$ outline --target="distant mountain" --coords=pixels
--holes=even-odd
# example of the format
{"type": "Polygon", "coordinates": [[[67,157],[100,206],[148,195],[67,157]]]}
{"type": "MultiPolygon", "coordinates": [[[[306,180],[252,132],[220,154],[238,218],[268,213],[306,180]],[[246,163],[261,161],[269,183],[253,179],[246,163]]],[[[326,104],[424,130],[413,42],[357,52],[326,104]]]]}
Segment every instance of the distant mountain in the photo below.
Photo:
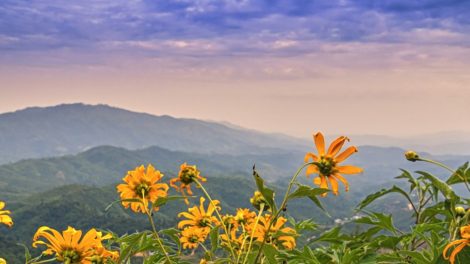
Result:
{"type": "MultiPolygon", "coordinates": [[[[285,182],[303,162],[304,152],[281,151],[271,154],[256,154],[238,155],[193,153],[169,150],[155,146],[138,150],[131,150],[109,146],[100,146],[75,155],[70,155],[61,157],[23,160],[15,163],[0,165],[0,192],[3,198],[23,196],[38,192],[45,191],[51,188],[71,184],[81,184],[91,186],[103,186],[119,182],[126,172],[142,164],[152,164],[164,173],[167,179],[176,175],[180,164],[187,162],[191,164],[197,164],[204,176],[211,177],[230,177],[239,176],[250,179],[253,163],[265,179],[271,182],[285,182]]],[[[446,171],[428,164],[407,162],[403,156],[404,150],[399,148],[385,148],[369,146],[361,146],[357,154],[348,159],[347,164],[354,164],[364,168],[365,172],[361,175],[348,176],[354,191],[362,192],[366,186],[376,186],[393,181],[393,177],[400,173],[399,168],[412,170],[429,169],[439,174],[446,175],[446,171]]],[[[439,156],[435,159],[441,160],[452,167],[456,167],[469,160],[469,156],[439,156]]],[[[430,156],[424,152],[423,156],[430,156]]],[[[304,179],[303,175],[300,179],[304,179]]]]}
{"type": "Polygon", "coordinates": [[[196,164],[205,176],[222,176],[231,177],[242,174],[245,178],[250,177],[253,164],[263,171],[268,179],[274,180],[285,177],[303,162],[303,153],[282,152],[262,155],[258,154],[240,155],[191,153],[176,151],[172,151],[158,147],[151,147],[133,151],[111,146],[99,146],[76,155],[71,155],[54,158],[30,159],[8,164],[0,165],[0,193],[4,197],[29,195],[31,193],[45,191],[51,188],[71,184],[82,184],[92,186],[102,186],[120,181],[126,172],[142,164],[146,165],[151,163],[164,173],[167,179],[177,174],[180,164],[187,162],[191,164],[196,164]]]}
{"type": "Polygon", "coordinates": [[[449,131],[445,132],[441,132],[419,135],[420,136],[394,137],[379,135],[353,135],[349,136],[354,140],[354,144],[365,145],[370,145],[386,147],[398,147],[406,149],[412,149],[418,151],[423,151],[443,155],[470,155],[470,132],[462,131],[449,131]]]}
{"type": "Polygon", "coordinates": [[[250,154],[271,153],[278,150],[297,150],[306,145],[303,140],[276,134],[268,134],[229,126],[219,123],[191,119],[175,118],[168,116],[157,116],[144,113],[138,113],[104,105],[65,104],[56,106],[43,108],[35,107],[4,114],[0,114],[0,163],[16,161],[21,159],[64,155],[78,153],[96,146],[109,145],[131,149],[137,149],[157,145],[166,149],[202,153],[237,154],[250,154]]]}
{"type": "MultiPolygon", "coordinates": [[[[151,163],[166,174],[163,181],[167,181],[176,174],[179,164],[185,161],[197,164],[208,180],[205,185],[215,199],[221,200],[224,213],[232,212],[236,207],[250,207],[249,199],[255,188],[251,173],[252,164],[256,163],[258,172],[267,180],[267,184],[277,191],[276,199],[281,199],[286,187],[288,179],[298,166],[302,163],[304,152],[281,152],[273,154],[230,155],[224,154],[207,154],[172,151],[157,147],[151,147],[133,151],[111,146],[99,146],[78,154],[55,158],[31,159],[0,166],[0,187],[1,199],[6,201],[15,221],[15,227],[7,232],[4,227],[0,227],[0,252],[8,252],[6,256],[13,263],[21,263],[21,248],[15,244],[22,241],[30,245],[30,239],[37,227],[45,224],[60,229],[70,225],[85,229],[96,226],[116,231],[120,234],[148,228],[146,221],[117,206],[108,212],[103,212],[106,205],[118,199],[115,187],[127,171],[138,165],[151,163]]],[[[407,162],[403,156],[404,149],[361,146],[357,154],[352,156],[347,163],[362,166],[365,170],[364,174],[347,176],[351,189],[347,193],[342,190],[339,196],[330,195],[321,199],[332,217],[330,219],[308,200],[303,199],[289,203],[287,213],[299,220],[313,217],[321,224],[331,226],[335,219],[350,219],[354,214],[353,209],[365,196],[382,188],[387,188],[394,184],[401,185],[405,182],[393,178],[400,174],[399,167],[412,171],[425,169],[443,177],[449,174],[444,171],[431,165],[407,162]]],[[[393,213],[398,227],[407,229],[410,219],[410,213],[404,200],[397,196],[390,196],[379,200],[370,206],[376,210],[393,213]]],[[[176,220],[175,215],[186,208],[183,202],[176,202],[164,207],[156,216],[159,226],[173,226],[176,220]]],[[[452,167],[457,167],[470,158],[466,156],[438,156],[437,158],[452,167]]],[[[298,179],[305,184],[312,185],[311,181],[302,174],[298,179]]],[[[201,194],[195,189],[196,194],[201,194]]]]}

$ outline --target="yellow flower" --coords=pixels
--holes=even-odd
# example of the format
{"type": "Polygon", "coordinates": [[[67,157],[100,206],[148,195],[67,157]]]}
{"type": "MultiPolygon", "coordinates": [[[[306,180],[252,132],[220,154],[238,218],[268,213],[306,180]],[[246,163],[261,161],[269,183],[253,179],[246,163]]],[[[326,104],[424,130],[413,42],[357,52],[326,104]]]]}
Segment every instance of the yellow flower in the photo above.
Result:
{"type": "Polygon", "coordinates": [[[2,258],[0,258],[0,264],[7,264],[6,260],[2,258]]]}
{"type": "Polygon", "coordinates": [[[98,247],[94,247],[92,250],[92,256],[87,258],[87,260],[91,261],[91,263],[96,264],[102,264],[107,263],[107,260],[111,260],[116,261],[119,259],[119,253],[116,251],[110,251],[103,247],[104,246],[100,246],[98,247]]]}
{"type": "Polygon", "coordinates": [[[243,242],[247,234],[242,233],[237,236],[237,230],[235,229],[230,231],[230,237],[228,237],[225,233],[220,235],[221,243],[222,246],[228,247],[229,245],[239,253],[240,253],[243,242]]]}
{"type": "MultiPolygon", "coordinates": [[[[175,189],[185,195],[185,189],[187,193],[187,194],[191,195],[193,194],[189,185],[197,180],[204,182],[206,181],[206,178],[202,177],[200,174],[200,172],[195,165],[187,165],[187,163],[183,163],[180,167],[180,170],[178,174],[178,177],[170,180],[170,186],[174,187],[175,189]],[[180,186],[176,185],[177,182],[181,182],[180,186]]],[[[189,200],[185,199],[186,204],[189,204],[189,200]]]]}
{"type": "Polygon", "coordinates": [[[470,225],[466,225],[468,226],[462,227],[460,229],[460,234],[462,239],[456,240],[450,243],[445,247],[443,251],[443,256],[445,260],[450,259],[450,264],[454,264],[456,255],[468,245],[470,245],[470,225]],[[451,257],[447,256],[447,251],[453,246],[459,244],[453,250],[450,256],[451,257]]]}
{"type": "Polygon", "coordinates": [[[250,203],[258,210],[262,209],[261,208],[261,204],[264,204],[264,209],[262,210],[268,210],[270,209],[268,204],[266,201],[266,200],[263,195],[259,191],[255,191],[253,197],[250,198],[250,203]]]}
{"type": "Polygon", "coordinates": [[[178,223],[178,229],[182,229],[186,227],[195,227],[203,229],[208,232],[209,232],[212,225],[218,224],[217,218],[211,215],[215,212],[216,208],[220,210],[219,203],[221,203],[217,200],[213,200],[213,203],[209,203],[207,210],[205,210],[204,205],[205,200],[202,196],[200,199],[200,207],[195,206],[188,209],[188,212],[183,212],[178,214],[178,218],[183,216],[187,218],[186,220],[183,220],[178,223]]]}
{"type": "Polygon", "coordinates": [[[256,213],[245,208],[244,209],[240,208],[237,208],[237,212],[235,216],[234,215],[235,226],[238,227],[238,226],[243,224],[243,225],[247,224],[252,221],[256,218],[256,213]]]}
{"type": "MultiPolygon", "coordinates": [[[[276,247],[281,245],[286,249],[291,249],[295,248],[296,244],[295,237],[297,235],[295,230],[291,228],[287,227],[283,227],[287,221],[287,219],[283,217],[279,217],[276,222],[272,224],[266,239],[267,243],[269,243],[276,247]]],[[[271,219],[271,215],[265,215],[260,217],[259,223],[256,225],[256,229],[254,231],[254,237],[257,241],[262,242],[267,232],[271,219]]],[[[248,234],[251,234],[253,229],[255,225],[255,222],[251,222],[247,227],[248,234]]]]}
{"type": "MultiPolygon", "coordinates": [[[[139,212],[146,213],[148,210],[148,202],[154,203],[158,198],[167,196],[167,192],[169,188],[167,184],[163,183],[158,183],[164,175],[157,170],[153,166],[149,164],[146,171],[145,166],[136,167],[134,171],[129,171],[123,179],[126,184],[120,184],[116,187],[122,200],[129,199],[138,199],[142,200],[142,203],[136,202],[123,201],[122,204],[125,208],[131,207],[134,212],[139,212]]],[[[154,207],[154,210],[158,210],[158,207],[154,207]]]]}
{"type": "Polygon", "coordinates": [[[183,249],[190,248],[188,249],[193,249],[198,247],[198,244],[204,242],[208,234],[205,230],[200,228],[194,227],[191,227],[187,228],[182,231],[180,241],[183,247],[183,249]]]}
{"type": "Polygon", "coordinates": [[[12,227],[13,223],[12,219],[9,214],[12,213],[8,210],[1,210],[5,207],[5,203],[1,201],[0,202],[0,224],[4,224],[8,226],[8,227],[12,227]]]}
{"type": "MultiPolygon", "coordinates": [[[[357,152],[357,148],[355,146],[351,146],[337,156],[346,140],[350,141],[347,137],[341,136],[331,143],[327,151],[325,151],[325,143],[324,138],[321,132],[314,135],[314,141],[319,154],[307,153],[304,159],[306,163],[311,161],[312,159],[315,164],[308,165],[306,172],[307,176],[311,174],[318,174],[319,176],[314,179],[314,183],[322,188],[328,189],[328,180],[334,194],[338,195],[338,180],[342,182],[345,186],[347,192],[349,189],[349,185],[346,179],[340,174],[355,174],[360,173],[364,170],[358,167],[349,165],[338,166],[338,164],[342,162],[355,152],[357,152]]],[[[322,196],[326,196],[325,192],[322,196]]]]}
{"type": "Polygon", "coordinates": [[[97,231],[94,229],[89,230],[82,238],[82,231],[69,227],[61,234],[56,230],[43,225],[37,231],[33,239],[33,247],[35,248],[39,245],[44,245],[48,248],[42,252],[45,255],[51,255],[55,254],[56,259],[60,262],[63,262],[71,264],[90,264],[91,262],[89,258],[93,256],[96,248],[103,247],[101,241],[112,237],[109,235],[102,236],[102,233],[97,231]],[[47,242],[39,239],[44,238],[47,242]]]}

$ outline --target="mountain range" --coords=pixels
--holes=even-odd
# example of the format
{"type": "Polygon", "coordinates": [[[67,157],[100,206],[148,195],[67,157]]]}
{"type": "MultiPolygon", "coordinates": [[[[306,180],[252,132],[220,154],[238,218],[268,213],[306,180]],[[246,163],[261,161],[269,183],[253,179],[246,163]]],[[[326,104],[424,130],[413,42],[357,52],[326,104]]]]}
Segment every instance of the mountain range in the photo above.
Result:
{"type": "Polygon", "coordinates": [[[224,124],[193,119],[174,118],[170,116],[157,116],[144,113],[138,113],[104,105],[65,104],[46,108],[34,107],[0,115],[0,163],[16,161],[20,159],[56,156],[78,153],[96,146],[107,145],[122,147],[129,149],[137,149],[152,146],[159,146],[166,149],[190,152],[228,154],[248,154],[271,153],[278,150],[299,150],[305,145],[303,140],[277,134],[266,134],[251,130],[230,127],[224,124]]]}
{"type": "MultiPolygon", "coordinates": [[[[249,198],[253,193],[255,185],[251,176],[253,164],[269,186],[277,191],[280,200],[288,180],[301,164],[306,151],[315,151],[311,140],[294,138],[279,134],[266,134],[228,124],[190,119],[182,119],[138,113],[103,105],[70,104],[44,108],[30,108],[0,115],[0,200],[6,201],[15,223],[13,230],[7,231],[5,227],[0,227],[0,252],[13,263],[21,263],[21,248],[15,244],[21,242],[30,245],[32,235],[37,227],[46,224],[59,229],[69,225],[85,229],[97,226],[115,231],[120,234],[148,228],[146,221],[117,206],[105,213],[105,206],[119,198],[115,188],[127,171],[140,165],[152,164],[164,173],[164,181],[176,176],[180,163],[196,164],[204,176],[208,178],[207,187],[214,198],[220,200],[225,213],[231,212],[238,207],[249,207],[249,198]]],[[[387,141],[379,138],[353,136],[354,145],[360,144],[358,152],[346,162],[364,168],[364,173],[347,177],[351,187],[347,194],[342,188],[340,196],[330,195],[322,200],[331,217],[323,213],[308,200],[299,200],[288,205],[288,214],[300,220],[313,217],[323,225],[333,225],[337,219],[348,219],[355,214],[354,207],[368,194],[401,182],[395,179],[401,168],[411,170],[427,170],[441,177],[448,176],[448,172],[428,164],[410,162],[403,158],[404,148],[376,146],[387,141]]],[[[371,204],[375,210],[392,213],[399,227],[407,228],[410,216],[406,203],[394,195],[371,204]]],[[[174,226],[176,213],[185,210],[186,206],[182,202],[169,204],[158,213],[158,225],[168,227],[174,226]]],[[[423,156],[433,158],[455,168],[470,159],[470,155],[433,155],[429,153],[419,153],[423,156]]],[[[298,181],[312,186],[311,180],[302,175],[298,181]]],[[[465,137],[458,139],[464,143],[465,137]]]]}

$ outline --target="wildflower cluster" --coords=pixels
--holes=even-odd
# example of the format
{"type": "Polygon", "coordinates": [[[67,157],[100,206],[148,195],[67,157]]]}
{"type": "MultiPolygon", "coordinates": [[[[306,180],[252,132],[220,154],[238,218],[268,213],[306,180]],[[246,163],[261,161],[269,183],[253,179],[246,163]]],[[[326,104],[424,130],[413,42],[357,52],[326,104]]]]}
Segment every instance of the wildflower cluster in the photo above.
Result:
{"type": "MultiPolygon", "coordinates": [[[[207,181],[195,165],[181,164],[175,177],[164,183],[164,174],[151,165],[141,165],[127,172],[116,189],[120,197],[117,203],[141,216],[147,216],[151,230],[119,236],[92,228],[85,233],[72,227],[60,232],[50,227],[42,226],[35,233],[32,246],[43,250],[41,255],[35,258],[26,257],[26,264],[37,264],[55,261],[70,264],[138,263],[234,263],[238,264],[279,263],[446,263],[456,264],[470,263],[470,200],[460,197],[450,186],[456,184],[463,184],[469,192],[470,167],[468,162],[455,171],[436,161],[424,158],[413,151],[405,152],[406,160],[432,163],[450,171],[450,177],[444,181],[427,172],[419,171],[417,177],[405,170],[397,179],[406,179],[410,187],[408,192],[397,186],[370,194],[355,209],[362,214],[351,220],[358,231],[354,236],[340,230],[342,226],[320,227],[311,220],[297,222],[289,215],[288,204],[295,199],[307,198],[327,214],[321,200],[330,190],[335,196],[339,195],[339,181],[345,186],[345,191],[349,191],[349,183],[344,176],[362,173],[362,168],[352,165],[343,165],[344,161],[359,150],[353,145],[341,151],[348,138],[343,136],[337,138],[326,148],[323,134],[319,132],[312,135],[317,151],[306,153],[303,164],[291,178],[283,196],[276,199],[274,190],[269,187],[253,167],[253,175],[256,185],[253,196],[245,203],[253,208],[237,208],[231,212],[224,212],[220,201],[212,198],[203,183],[207,181]],[[415,224],[409,231],[401,230],[394,226],[392,216],[378,212],[364,211],[365,207],[389,193],[399,194],[405,199],[415,224]],[[184,209],[174,216],[178,219],[173,228],[160,229],[155,220],[161,207],[173,200],[184,200],[184,209]],[[306,185],[296,179],[305,170],[307,178],[314,174],[313,184],[306,185]],[[191,187],[197,187],[201,196],[195,198],[191,187]],[[305,230],[314,231],[315,235],[305,236],[305,230]],[[170,187],[180,194],[172,196],[170,187]]],[[[6,204],[0,201],[0,224],[12,227],[13,223],[10,210],[4,210],[6,204]]],[[[6,264],[6,260],[0,257],[0,264],[6,264]]]]}

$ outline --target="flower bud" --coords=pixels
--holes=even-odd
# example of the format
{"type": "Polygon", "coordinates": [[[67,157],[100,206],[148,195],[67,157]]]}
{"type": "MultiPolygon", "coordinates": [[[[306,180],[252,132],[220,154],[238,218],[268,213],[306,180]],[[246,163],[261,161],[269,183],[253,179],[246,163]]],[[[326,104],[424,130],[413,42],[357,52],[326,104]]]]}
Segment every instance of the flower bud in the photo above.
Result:
{"type": "Polygon", "coordinates": [[[258,210],[262,209],[261,208],[261,204],[264,204],[264,210],[270,209],[265,199],[261,193],[262,192],[256,191],[255,191],[253,196],[254,197],[250,198],[250,203],[258,210]]]}
{"type": "Polygon", "coordinates": [[[419,160],[419,155],[415,152],[410,150],[406,152],[405,151],[405,156],[407,160],[414,162],[418,160],[419,160]]]}
{"type": "Polygon", "coordinates": [[[466,211],[462,206],[457,206],[456,208],[455,206],[455,211],[457,215],[458,216],[463,217],[465,215],[466,211]]]}

